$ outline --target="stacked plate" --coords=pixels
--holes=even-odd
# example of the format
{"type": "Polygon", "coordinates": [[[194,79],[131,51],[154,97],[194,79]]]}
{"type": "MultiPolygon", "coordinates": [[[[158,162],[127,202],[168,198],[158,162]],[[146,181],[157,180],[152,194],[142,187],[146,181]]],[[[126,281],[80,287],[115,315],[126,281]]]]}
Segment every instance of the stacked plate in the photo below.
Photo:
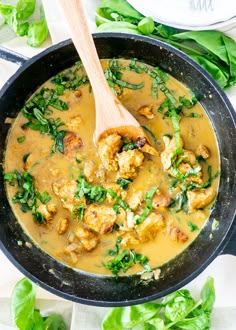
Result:
{"type": "Polygon", "coordinates": [[[186,30],[198,30],[225,29],[231,27],[236,24],[236,4],[235,0],[160,0],[128,0],[129,3],[137,10],[144,15],[152,17],[157,22],[170,26],[186,30]],[[210,1],[209,9],[204,3],[200,8],[199,3],[204,1],[210,1]]]}

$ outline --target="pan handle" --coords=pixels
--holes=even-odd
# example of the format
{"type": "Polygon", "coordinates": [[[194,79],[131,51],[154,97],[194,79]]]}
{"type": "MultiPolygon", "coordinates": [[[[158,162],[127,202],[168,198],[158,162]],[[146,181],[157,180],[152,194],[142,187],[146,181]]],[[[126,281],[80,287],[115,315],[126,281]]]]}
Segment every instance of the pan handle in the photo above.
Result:
{"type": "Polygon", "coordinates": [[[20,66],[22,66],[29,58],[23,55],[8,49],[3,47],[0,47],[0,58],[1,58],[8,61],[18,64],[20,66]]]}
{"type": "MultiPolygon", "coordinates": [[[[227,235],[227,242],[226,244],[220,253],[221,255],[226,254],[228,254],[236,256],[236,225],[233,225],[230,230],[228,234],[227,235]]],[[[235,224],[235,221],[234,222],[235,224]]]]}

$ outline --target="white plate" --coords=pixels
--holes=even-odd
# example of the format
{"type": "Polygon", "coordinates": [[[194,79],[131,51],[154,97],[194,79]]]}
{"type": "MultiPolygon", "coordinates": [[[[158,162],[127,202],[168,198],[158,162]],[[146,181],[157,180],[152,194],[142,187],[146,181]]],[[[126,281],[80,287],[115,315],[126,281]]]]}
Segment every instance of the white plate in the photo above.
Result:
{"type": "Polygon", "coordinates": [[[217,29],[236,23],[236,0],[213,0],[213,10],[198,10],[193,8],[192,1],[193,0],[129,0],[127,1],[137,10],[144,15],[152,17],[157,22],[170,26],[182,29],[193,30],[204,30],[217,29]]]}

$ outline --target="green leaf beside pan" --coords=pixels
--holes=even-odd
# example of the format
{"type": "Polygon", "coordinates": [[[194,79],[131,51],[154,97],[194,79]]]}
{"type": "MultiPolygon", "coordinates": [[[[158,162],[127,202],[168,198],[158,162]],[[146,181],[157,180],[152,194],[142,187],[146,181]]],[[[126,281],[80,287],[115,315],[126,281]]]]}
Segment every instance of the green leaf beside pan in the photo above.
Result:
{"type": "Polygon", "coordinates": [[[16,34],[18,36],[27,38],[27,42],[30,46],[37,47],[43,44],[46,39],[48,35],[48,29],[42,6],[40,8],[40,20],[32,22],[32,15],[34,14],[36,5],[36,0],[19,0],[16,5],[13,5],[0,2],[0,13],[5,21],[5,22],[16,34]],[[26,20],[29,19],[29,21],[26,20]]]}
{"type": "Polygon", "coordinates": [[[195,300],[191,295],[189,290],[183,289],[178,290],[165,297],[157,302],[148,302],[140,305],[125,307],[118,307],[112,308],[108,311],[103,320],[102,325],[102,330],[124,330],[128,329],[161,330],[173,330],[177,329],[196,330],[209,330],[211,326],[211,314],[215,299],[215,295],[214,282],[212,277],[208,277],[201,291],[199,300],[195,300]]]}
{"type": "Polygon", "coordinates": [[[145,17],[137,11],[125,0],[113,1],[115,0],[101,0],[96,11],[97,32],[126,32],[134,34],[142,34],[167,43],[181,50],[187,54],[202,66],[217,82],[221,87],[225,89],[236,84],[236,43],[233,39],[218,31],[188,31],[179,33],[177,29],[154,22],[151,17],[145,17]]]}

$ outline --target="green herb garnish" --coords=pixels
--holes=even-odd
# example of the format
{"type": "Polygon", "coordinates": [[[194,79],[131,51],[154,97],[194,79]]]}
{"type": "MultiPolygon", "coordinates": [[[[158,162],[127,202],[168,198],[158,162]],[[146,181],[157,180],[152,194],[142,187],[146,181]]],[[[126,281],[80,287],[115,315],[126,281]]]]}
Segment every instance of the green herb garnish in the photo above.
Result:
{"type": "Polygon", "coordinates": [[[193,232],[200,229],[199,228],[196,224],[195,224],[189,221],[187,221],[187,224],[191,232],[193,232]]]}
{"type": "Polygon", "coordinates": [[[120,185],[124,190],[127,190],[130,183],[134,181],[132,179],[118,178],[116,181],[116,183],[120,185]]]}
{"type": "Polygon", "coordinates": [[[51,198],[46,191],[41,194],[37,191],[35,187],[33,178],[30,173],[26,172],[21,172],[17,170],[11,173],[6,173],[4,176],[4,180],[8,182],[11,186],[17,184],[19,189],[13,197],[12,199],[13,203],[20,204],[22,212],[26,212],[30,210],[34,217],[35,221],[41,224],[46,222],[42,214],[38,210],[37,200],[41,201],[45,205],[51,198]]]}
{"type": "Polygon", "coordinates": [[[145,195],[145,200],[146,204],[144,209],[140,216],[138,215],[137,214],[134,218],[134,220],[137,225],[143,222],[149,214],[151,212],[152,208],[152,199],[157,189],[157,187],[152,187],[145,195]]]}
{"type": "Polygon", "coordinates": [[[17,138],[18,143],[23,143],[24,142],[26,137],[24,136],[20,136],[22,137],[17,138]]]}

